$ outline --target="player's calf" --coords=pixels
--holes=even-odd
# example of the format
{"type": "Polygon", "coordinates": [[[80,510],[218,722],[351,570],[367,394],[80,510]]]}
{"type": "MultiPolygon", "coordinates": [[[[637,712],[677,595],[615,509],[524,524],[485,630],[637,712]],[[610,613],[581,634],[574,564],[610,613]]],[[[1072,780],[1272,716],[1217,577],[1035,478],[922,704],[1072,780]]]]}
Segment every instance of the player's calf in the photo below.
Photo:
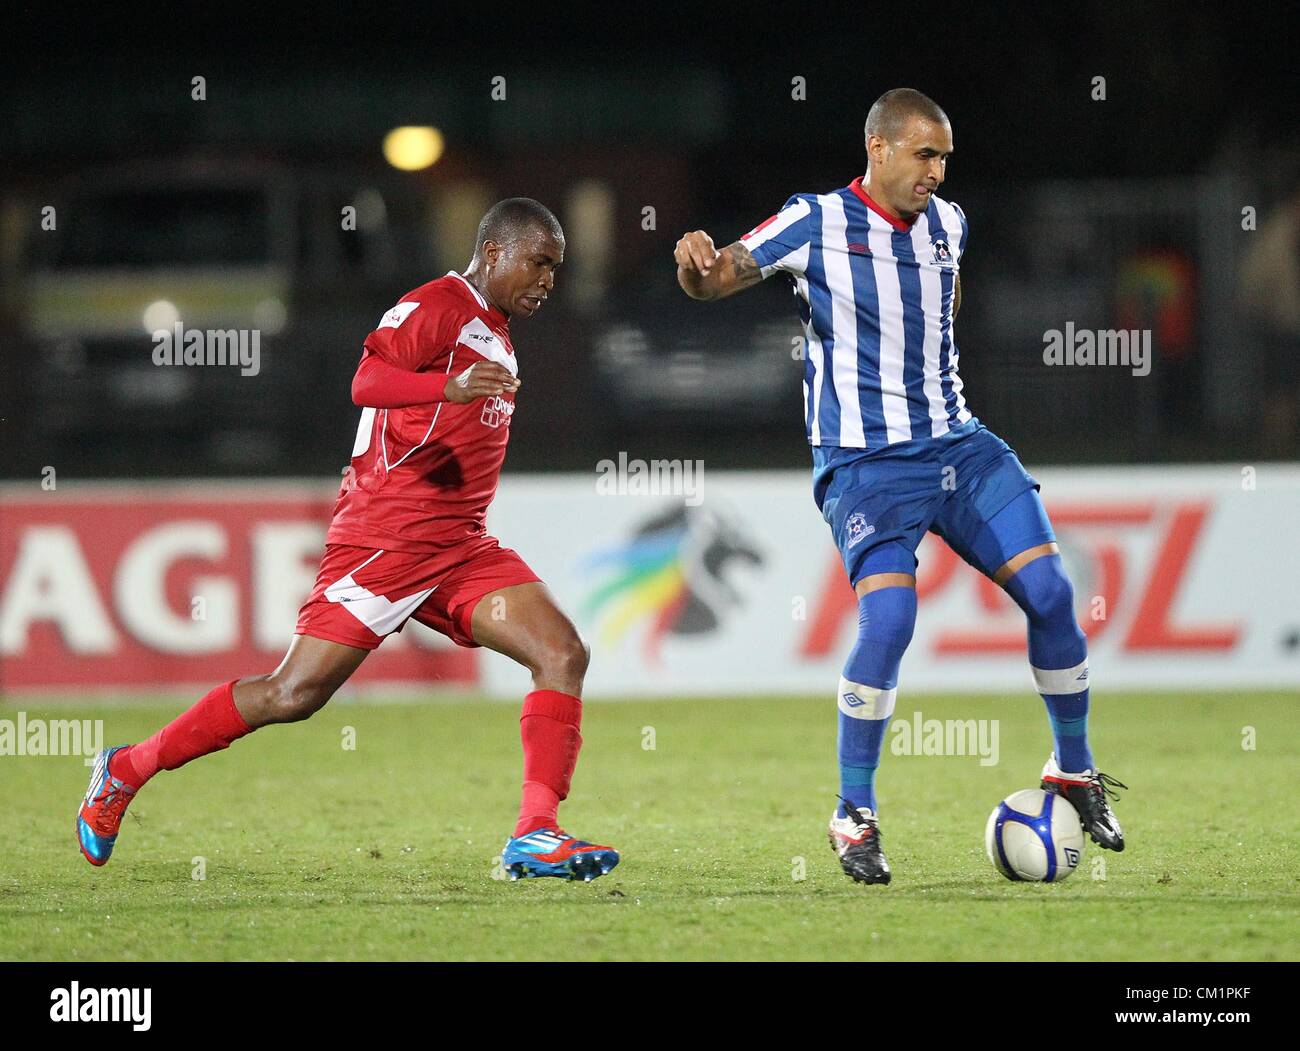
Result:
{"type": "Polygon", "coordinates": [[[273,673],[267,676],[241,680],[237,686],[240,707],[253,729],[266,725],[304,721],[323,707],[333,695],[335,688],[319,681],[305,681],[273,673]]]}

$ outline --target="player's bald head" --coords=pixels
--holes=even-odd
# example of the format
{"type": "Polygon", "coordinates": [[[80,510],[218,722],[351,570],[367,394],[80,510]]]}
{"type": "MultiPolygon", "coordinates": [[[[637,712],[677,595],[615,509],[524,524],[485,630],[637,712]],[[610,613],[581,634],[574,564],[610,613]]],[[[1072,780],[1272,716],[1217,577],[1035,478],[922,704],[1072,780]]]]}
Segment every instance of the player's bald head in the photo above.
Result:
{"type": "Polygon", "coordinates": [[[911,88],[898,88],[886,92],[877,99],[869,110],[865,125],[865,137],[878,136],[892,143],[902,137],[909,121],[914,117],[919,116],[937,125],[951,126],[948,117],[939,105],[921,92],[911,88]]]}
{"type": "Polygon", "coordinates": [[[548,234],[561,246],[564,242],[564,235],[558,220],[552,212],[539,202],[531,198],[516,197],[503,200],[492,206],[481,219],[477,232],[476,252],[481,251],[483,245],[490,240],[503,247],[507,247],[538,231],[548,234]]]}

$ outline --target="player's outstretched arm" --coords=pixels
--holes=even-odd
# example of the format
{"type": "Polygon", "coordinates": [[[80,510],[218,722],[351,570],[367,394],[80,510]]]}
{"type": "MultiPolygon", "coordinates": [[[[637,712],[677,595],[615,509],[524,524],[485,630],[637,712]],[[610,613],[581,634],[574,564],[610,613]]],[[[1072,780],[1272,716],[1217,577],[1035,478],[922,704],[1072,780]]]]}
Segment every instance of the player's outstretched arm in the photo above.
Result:
{"type": "Polygon", "coordinates": [[[712,239],[704,230],[688,232],[676,243],[675,254],[678,283],[688,295],[697,300],[712,300],[726,297],[760,282],[763,274],[748,248],[738,241],[723,248],[720,252],[716,250],[712,239]]]}

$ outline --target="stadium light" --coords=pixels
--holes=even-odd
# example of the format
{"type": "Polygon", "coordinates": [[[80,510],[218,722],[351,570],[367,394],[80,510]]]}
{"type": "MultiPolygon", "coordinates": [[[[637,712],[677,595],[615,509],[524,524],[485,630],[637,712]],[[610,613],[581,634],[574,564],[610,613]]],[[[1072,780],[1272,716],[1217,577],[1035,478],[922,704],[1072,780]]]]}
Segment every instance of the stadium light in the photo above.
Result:
{"type": "Polygon", "coordinates": [[[161,330],[170,330],[181,317],[177,308],[171,301],[160,299],[149,304],[144,310],[141,320],[144,329],[148,334],[161,330]]]}
{"type": "Polygon", "coordinates": [[[437,128],[425,126],[401,126],[389,131],[383,140],[383,153],[389,164],[402,171],[417,171],[431,166],[439,160],[444,150],[444,137],[437,128]]]}

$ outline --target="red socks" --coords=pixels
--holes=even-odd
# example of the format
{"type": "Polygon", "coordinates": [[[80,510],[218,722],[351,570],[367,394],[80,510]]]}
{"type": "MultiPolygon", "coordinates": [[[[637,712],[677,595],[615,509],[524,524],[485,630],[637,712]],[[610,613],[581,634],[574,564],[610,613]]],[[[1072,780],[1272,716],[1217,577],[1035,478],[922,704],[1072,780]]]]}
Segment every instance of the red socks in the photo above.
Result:
{"type": "Polygon", "coordinates": [[[536,690],[526,695],[520,720],[524,757],[524,779],[519,819],[514,831],[516,837],[539,828],[556,827],[559,802],[566,798],[582,741],[579,731],[582,707],[578,697],[552,690],[536,690]]]}
{"type": "Polygon", "coordinates": [[[109,765],[109,774],[138,790],[160,769],[175,769],[196,758],[226,748],[235,740],[252,731],[233,704],[233,681],[216,687],[185,712],[144,741],[120,750],[113,755],[109,765]]]}
{"type": "MultiPolygon", "coordinates": [[[[520,720],[524,759],[524,779],[519,819],[514,832],[515,837],[539,828],[556,826],[559,803],[567,797],[582,741],[580,731],[582,706],[580,698],[553,690],[537,690],[526,695],[520,720]]],[[[161,769],[175,769],[196,758],[223,749],[251,731],[233,703],[233,681],[214,688],[188,710],[143,742],[121,749],[112,756],[109,773],[137,790],[161,769]]]]}

